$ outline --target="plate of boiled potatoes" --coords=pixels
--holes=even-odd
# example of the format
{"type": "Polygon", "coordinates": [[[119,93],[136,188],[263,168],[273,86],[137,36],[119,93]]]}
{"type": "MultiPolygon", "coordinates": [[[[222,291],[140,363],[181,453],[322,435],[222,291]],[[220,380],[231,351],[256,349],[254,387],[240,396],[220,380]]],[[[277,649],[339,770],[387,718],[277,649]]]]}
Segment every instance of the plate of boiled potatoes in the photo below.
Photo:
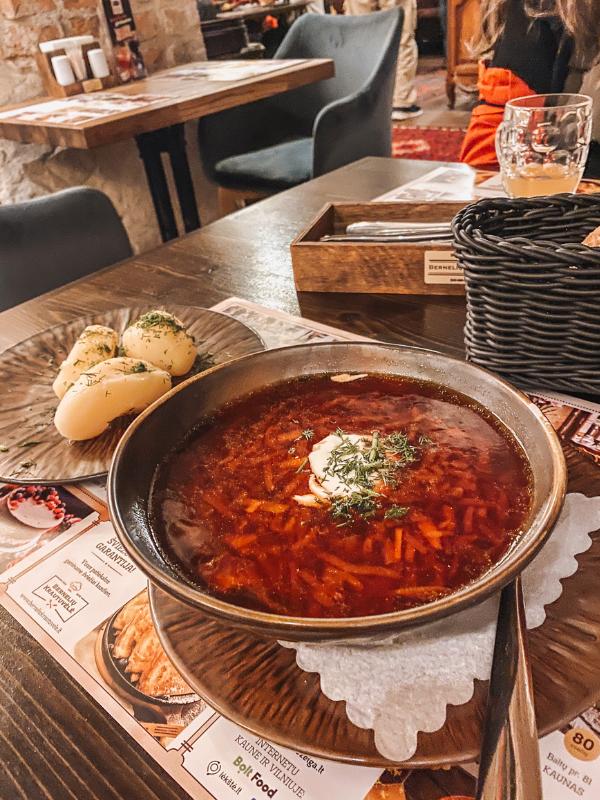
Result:
{"type": "Polygon", "coordinates": [[[213,366],[265,349],[262,340],[252,329],[232,317],[206,309],[171,304],[167,306],[118,308],[55,326],[20,343],[0,354],[0,381],[4,392],[0,412],[0,481],[11,483],[68,483],[99,477],[107,473],[114,450],[123,432],[134,417],[179,383],[213,366]]]}

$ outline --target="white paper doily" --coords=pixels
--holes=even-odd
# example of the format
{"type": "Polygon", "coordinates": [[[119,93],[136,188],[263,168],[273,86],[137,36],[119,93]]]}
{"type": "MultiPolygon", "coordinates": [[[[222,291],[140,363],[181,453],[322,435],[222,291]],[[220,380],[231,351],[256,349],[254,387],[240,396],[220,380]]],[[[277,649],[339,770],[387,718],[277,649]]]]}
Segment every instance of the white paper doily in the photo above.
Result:
{"type": "MultiPolygon", "coordinates": [[[[413,631],[398,635],[393,643],[375,647],[298,643],[280,643],[286,647],[295,648],[297,665],[305,671],[319,673],[322,692],[333,701],[346,701],[346,712],[350,721],[359,727],[374,729],[375,746],[384,758],[399,762],[409,759],[416,751],[418,731],[434,732],[445,723],[447,705],[468,703],[473,693],[475,679],[488,679],[491,669],[498,603],[496,596],[473,608],[413,631]]],[[[543,549],[523,573],[523,587],[528,628],[534,628],[542,624],[546,616],[545,607],[556,600],[562,592],[561,580],[577,571],[576,555],[588,549],[591,544],[589,533],[600,528],[600,498],[587,498],[581,494],[568,494],[556,528],[543,549]]]]}

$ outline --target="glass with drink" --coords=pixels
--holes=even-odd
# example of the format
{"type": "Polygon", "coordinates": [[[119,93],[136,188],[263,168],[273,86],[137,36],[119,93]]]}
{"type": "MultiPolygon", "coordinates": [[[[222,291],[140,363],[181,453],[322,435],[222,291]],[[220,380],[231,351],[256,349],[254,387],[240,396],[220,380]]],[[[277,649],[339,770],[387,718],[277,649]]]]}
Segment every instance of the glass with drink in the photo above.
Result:
{"type": "Polygon", "coordinates": [[[496,140],[496,148],[504,189],[510,197],[529,197],[569,192],[575,192],[582,176],[589,149],[592,124],[592,99],[586,95],[570,94],[548,94],[523,97],[509,101],[505,106],[504,119],[498,129],[496,140]]]}

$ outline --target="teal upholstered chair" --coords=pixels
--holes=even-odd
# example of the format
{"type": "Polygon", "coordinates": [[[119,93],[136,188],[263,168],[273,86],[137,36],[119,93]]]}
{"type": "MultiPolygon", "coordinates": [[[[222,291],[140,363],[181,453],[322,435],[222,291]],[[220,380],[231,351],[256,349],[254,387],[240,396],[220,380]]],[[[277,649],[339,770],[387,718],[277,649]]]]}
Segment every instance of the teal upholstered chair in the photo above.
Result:
{"type": "Polygon", "coordinates": [[[10,307],[128,257],[132,252],[126,231],[110,199],[100,191],[83,186],[17,204],[0,207],[0,311],[10,307]]]}
{"type": "Polygon", "coordinates": [[[353,17],[306,14],[295,22],[275,55],[277,59],[332,58],[335,63],[335,77],[264,100],[247,104],[203,118],[198,125],[200,154],[207,174],[223,189],[232,191],[239,196],[254,197],[273,193],[293,186],[366,156],[390,156],[392,99],[403,16],[400,9],[353,17]]]}

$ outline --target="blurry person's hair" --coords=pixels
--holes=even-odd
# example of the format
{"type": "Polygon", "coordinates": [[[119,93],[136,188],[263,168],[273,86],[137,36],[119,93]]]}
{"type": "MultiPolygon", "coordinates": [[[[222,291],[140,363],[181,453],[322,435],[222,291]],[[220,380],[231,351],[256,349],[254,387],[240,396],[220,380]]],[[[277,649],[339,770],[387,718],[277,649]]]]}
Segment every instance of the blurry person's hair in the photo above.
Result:
{"type": "MultiPolygon", "coordinates": [[[[573,39],[576,53],[587,60],[596,60],[600,52],[600,9],[598,0],[522,0],[526,13],[532,19],[550,17],[558,17],[562,22],[566,31],[573,39]]],[[[480,57],[493,51],[496,43],[503,33],[509,0],[482,0],[482,16],[481,35],[472,45],[474,54],[480,57]]]]}

